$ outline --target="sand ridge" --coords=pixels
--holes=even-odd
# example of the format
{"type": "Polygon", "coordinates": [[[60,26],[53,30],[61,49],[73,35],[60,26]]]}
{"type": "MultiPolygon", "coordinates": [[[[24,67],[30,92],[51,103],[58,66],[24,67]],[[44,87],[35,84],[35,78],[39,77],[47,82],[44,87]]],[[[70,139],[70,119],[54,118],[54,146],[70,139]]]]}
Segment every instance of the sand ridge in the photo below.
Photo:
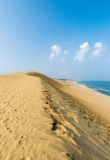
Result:
{"type": "MultiPolygon", "coordinates": [[[[110,138],[110,123],[99,114],[92,109],[83,105],[85,104],[72,94],[72,88],[69,88],[65,86],[65,85],[51,79],[46,76],[39,73],[29,73],[31,74],[29,75],[41,77],[44,82],[46,90],[46,97],[48,101],[50,107],[46,109],[48,113],[52,116],[55,122],[54,124],[58,125],[57,133],[59,128],[63,128],[70,126],[69,130],[67,132],[69,136],[65,137],[67,142],[68,137],[71,137],[73,141],[72,143],[73,144],[68,146],[66,142],[66,144],[68,148],[72,147],[72,150],[69,149],[69,154],[73,156],[73,158],[80,159],[96,159],[94,158],[101,159],[109,159],[110,157],[109,155],[107,155],[109,152],[110,138]],[[76,151],[73,149],[74,144],[78,140],[78,147],[76,151]],[[100,140],[107,144],[107,146],[99,147],[102,146],[100,140]],[[74,142],[74,138],[70,136],[72,132],[73,133],[75,133],[72,135],[77,135],[74,142]],[[86,145],[82,152],[80,148],[79,150],[78,148],[84,147],[83,145],[86,145]],[[101,155],[106,154],[106,158],[101,155]],[[62,127],[61,126],[59,127],[59,124],[62,124],[62,127]],[[97,147],[99,151],[98,152],[96,148],[94,147],[97,147]],[[80,154],[77,152],[80,150],[80,154]],[[83,137],[81,139],[78,137],[83,137]],[[90,137],[90,133],[92,133],[91,135],[90,137]],[[104,147],[107,149],[102,148],[104,147]],[[78,129],[75,128],[79,127],[78,128],[78,129]],[[85,133],[85,135],[82,134],[85,133]],[[79,138],[80,139],[80,143],[79,140],[79,138]],[[81,143],[83,144],[82,146],[81,143]],[[89,154],[88,152],[89,149],[89,154]]],[[[54,128],[56,128],[56,125],[55,126],[54,128]]]]}
{"type": "Polygon", "coordinates": [[[62,84],[44,75],[37,73],[32,72],[30,73],[19,73],[1,76],[0,77],[0,142],[0,159],[3,160],[53,160],[78,160],[82,159],[87,160],[97,159],[110,160],[110,132],[108,128],[100,123],[100,125],[95,122],[93,117],[97,117],[94,112],[91,120],[90,117],[90,112],[84,112],[85,108],[81,102],[72,97],[68,93],[68,87],[64,84],[62,84]]]}

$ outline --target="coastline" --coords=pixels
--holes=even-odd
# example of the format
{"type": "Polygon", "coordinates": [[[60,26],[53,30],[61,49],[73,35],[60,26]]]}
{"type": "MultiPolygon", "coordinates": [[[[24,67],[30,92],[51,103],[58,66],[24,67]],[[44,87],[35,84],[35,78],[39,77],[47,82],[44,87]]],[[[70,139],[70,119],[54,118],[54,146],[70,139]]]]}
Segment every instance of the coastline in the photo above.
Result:
{"type": "Polygon", "coordinates": [[[77,82],[88,87],[96,91],[106,95],[109,96],[110,96],[110,88],[109,89],[106,87],[110,87],[109,85],[110,85],[110,81],[81,81],[77,82]]]}
{"type": "Polygon", "coordinates": [[[90,88],[87,86],[79,83],[75,81],[68,80],[64,81],[62,80],[58,80],[58,82],[67,86],[67,88],[69,88],[67,92],[80,101],[80,102],[96,112],[97,113],[99,114],[104,118],[110,122],[109,113],[110,115],[110,96],[106,95],[94,90],[95,89],[90,88]]]}
{"type": "MultiPolygon", "coordinates": [[[[62,79],[56,79],[56,80],[63,84],[66,84],[68,86],[73,86],[71,85],[75,86],[75,85],[80,87],[82,87],[80,88],[85,87],[89,89],[92,89],[94,91],[102,94],[110,97],[110,95],[102,92],[96,89],[91,86],[90,86],[85,83],[86,82],[85,80],[82,84],[82,81],[78,81],[65,79],[66,80],[62,79]],[[62,83],[62,82],[63,82],[64,83],[62,83]]],[[[103,88],[102,90],[104,90],[103,88]]],[[[108,82],[108,81],[107,80],[107,82],[108,82]]]]}

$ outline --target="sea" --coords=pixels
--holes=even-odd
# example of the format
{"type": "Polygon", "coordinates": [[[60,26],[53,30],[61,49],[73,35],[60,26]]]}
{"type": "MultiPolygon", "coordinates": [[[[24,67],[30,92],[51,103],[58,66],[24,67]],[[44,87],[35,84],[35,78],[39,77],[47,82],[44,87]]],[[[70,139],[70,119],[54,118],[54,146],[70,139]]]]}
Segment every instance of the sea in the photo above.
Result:
{"type": "Polygon", "coordinates": [[[109,95],[110,97],[110,81],[79,81],[78,83],[82,84],[97,91],[102,93],[106,95],[109,95]]]}

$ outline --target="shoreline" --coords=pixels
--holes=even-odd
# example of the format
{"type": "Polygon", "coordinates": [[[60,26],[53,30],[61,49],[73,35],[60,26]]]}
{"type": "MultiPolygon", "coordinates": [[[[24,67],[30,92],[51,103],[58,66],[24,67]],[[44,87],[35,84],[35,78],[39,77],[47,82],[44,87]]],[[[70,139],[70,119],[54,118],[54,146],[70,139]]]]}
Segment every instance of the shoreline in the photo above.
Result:
{"type": "MultiPolygon", "coordinates": [[[[96,91],[97,92],[101,93],[105,95],[110,96],[110,91],[110,90],[105,89],[101,88],[98,89],[94,87],[90,86],[86,84],[85,83],[88,82],[89,82],[89,81],[85,81],[84,80],[84,84],[83,82],[79,81],[80,82],[76,82],[83,85],[96,91]],[[109,92],[109,93],[105,93],[108,92],[109,92]],[[106,92],[103,92],[104,91],[106,92]]],[[[110,81],[101,81],[101,82],[105,82],[110,82],[110,81]]],[[[100,82],[99,80],[95,82],[100,82]]],[[[91,83],[92,82],[94,81],[90,81],[91,83]]]]}
{"type": "MultiPolygon", "coordinates": [[[[72,83],[72,82],[86,87],[89,89],[95,90],[94,91],[102,94],[110,97],[110,95],[97,90],[97,89],[94,88],[87,85],[88,84],[81,83],[81,81],[70,80],[66,79],[55,79],[61,82],[62,81],[63,82],[64,80],[64,84],[66,82],[68,82],[68,86],[70,82],[71,85],[72,83]]],[[[106,89],[101,89],[104,90],[106,89]]],[[[86,81],[85,80],[85,82],[86,82],[86,81]]],[[[108,81],[107,80],[107,82],[108,82],[108,81]]]]}
{"type": "Polygon", "coordinates": [[[90,109],[91,109],[102,116],[103,117],[110,122],[109,113],[110,115],[110,96],[104,94],[96,91],[94,89],[90,88],[89,87],[82,84],[78,83],[75,81],[65,80],[67,81],[60,80],[56,80],[62,84],[66,85],[68,89],[67,89],[69,93],[70,94],[79,101],[90,109]]]}

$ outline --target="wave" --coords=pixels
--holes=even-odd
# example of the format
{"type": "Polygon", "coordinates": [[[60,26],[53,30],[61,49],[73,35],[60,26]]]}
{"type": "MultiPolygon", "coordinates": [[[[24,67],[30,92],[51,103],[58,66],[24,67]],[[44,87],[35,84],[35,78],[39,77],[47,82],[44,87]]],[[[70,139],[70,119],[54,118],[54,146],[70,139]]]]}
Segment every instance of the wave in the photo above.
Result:
{"type": "Polygon", "coordinates": [[[99,82],[101,81],[94,81],[96,82],[92,81],[81,81],[78,83],[85,85],[83,86],[87,86],[87,87],[91,88],[96,91],[110,96],[110,82],[104,82],[106,81],[99,82]],[[106,90],[106,88],[107,88],[107,89],[106,90]]]}
{"type": "Polygon", "coordinates": [[[107,92],[110,92],[110,90],[105,89],[101,88],[97,89],[100,90],[107,92]]]}

